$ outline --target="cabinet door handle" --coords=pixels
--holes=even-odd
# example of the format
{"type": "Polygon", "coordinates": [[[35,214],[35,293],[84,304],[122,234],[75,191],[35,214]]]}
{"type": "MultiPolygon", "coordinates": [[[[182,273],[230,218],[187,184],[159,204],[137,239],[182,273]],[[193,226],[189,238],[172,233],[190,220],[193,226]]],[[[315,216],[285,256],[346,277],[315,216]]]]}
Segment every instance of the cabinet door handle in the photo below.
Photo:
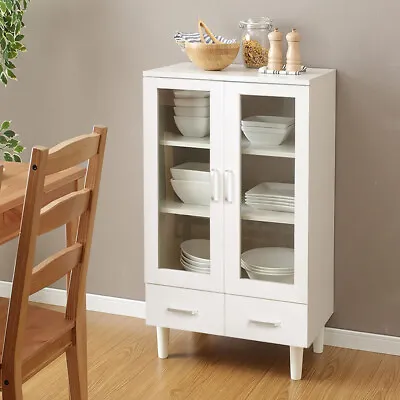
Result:
{"type": "Polygon", "coordinates": [[[220,190],[219,179],[219,171],[215,169],[212,169],[211,172],[211,200],[214,202],[219,202],[219,194],[220,190]]]}
{"type": "Polygon", "coordinates": [[[229,203],[233,203],[233,171],[229,170],[226,170],[225,173],[225,186],[224,184],[225,190],[225,201],[229,203]]]}
{"type": "Polygon", "coordinates": [[[251,319],[248,321],[252,324],[259,325],[276,328],[281,326],[281,321],[263,321],[251,319]]]}
{"type": "Polygon", "coordinates": [[[184,309],[180,309],[168,307],[167,310],[169,312],[173,313],[182,314],[190,316],[194,316],[198,314],[198,311],[188,310],[184,309]]]}

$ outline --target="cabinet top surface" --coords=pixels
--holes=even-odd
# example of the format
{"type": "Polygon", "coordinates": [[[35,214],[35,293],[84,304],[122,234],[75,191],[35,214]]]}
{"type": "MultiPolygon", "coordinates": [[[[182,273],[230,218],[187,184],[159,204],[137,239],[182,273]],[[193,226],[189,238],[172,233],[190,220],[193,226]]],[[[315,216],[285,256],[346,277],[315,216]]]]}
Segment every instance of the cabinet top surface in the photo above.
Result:
{"type": "Polygon", "coordinates": [[[311,85],[312,81],[328,74],[335,73],[335,69],[329,69],[309,68],[306,73],[299,75],[278,75],[262,74],[258,73],[257,69],[250,69],[238,64],[233,64],[222,71],[203,71],[191,63],[187,62],[145,71],[144,70],[143,77],[183,79],[220,81],[254,83],[307,86],[311,85]]]}

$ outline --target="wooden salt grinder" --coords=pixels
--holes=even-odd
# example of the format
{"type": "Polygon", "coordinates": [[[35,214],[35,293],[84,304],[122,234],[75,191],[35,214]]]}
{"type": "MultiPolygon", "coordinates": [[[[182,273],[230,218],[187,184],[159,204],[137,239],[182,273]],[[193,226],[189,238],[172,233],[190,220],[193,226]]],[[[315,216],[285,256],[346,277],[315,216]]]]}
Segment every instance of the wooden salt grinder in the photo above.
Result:
{"type": "Polygon", "coordinates": [[[268,55],[268,61],[267,70],[281,70],[283,66],[283,55],[282,46],[283,34],[277,30],[279,29],[277,27],[273,32],[269,33],[268,37],[270,42],[270,47],[268,55]]]}
{"type": "Polygon", "coordinates": [[[287,58],[286,65],[286,70],[292,72],[296,72],[301,70],[300,42],[300,36],[296,29],[292,29],[292,32],[288,33],[286,37],[288,44],[287,58]]]}

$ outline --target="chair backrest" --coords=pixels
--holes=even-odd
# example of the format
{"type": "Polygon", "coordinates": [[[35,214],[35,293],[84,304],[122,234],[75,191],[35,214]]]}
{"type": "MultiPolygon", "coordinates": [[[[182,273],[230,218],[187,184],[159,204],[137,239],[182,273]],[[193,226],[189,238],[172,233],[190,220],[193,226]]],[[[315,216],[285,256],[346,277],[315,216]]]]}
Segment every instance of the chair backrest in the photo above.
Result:
{"type": "Polygon", "coordinates": [[[18,367],[26,323],[29,296],[57,281],[67,274],[71,274],[65,319],[76,320],[78,313],[85,311],[86,280],[102,168],[107,132],[106,127],[94,127],[92,134],[80,136],[62,143],[50,149],[39,147],[33,148],[31,158],[18,247],[4,343],[3,360],[13,360],[18,367]],[[44,185],[46,176],[68,169],[88,160],[84,188],[59,198],[43,207],[44,185]],[[37,237],[66,224],[79,217],[79,226],[75,243],[51,256],[35,267],[34,262],[37,237]]]}

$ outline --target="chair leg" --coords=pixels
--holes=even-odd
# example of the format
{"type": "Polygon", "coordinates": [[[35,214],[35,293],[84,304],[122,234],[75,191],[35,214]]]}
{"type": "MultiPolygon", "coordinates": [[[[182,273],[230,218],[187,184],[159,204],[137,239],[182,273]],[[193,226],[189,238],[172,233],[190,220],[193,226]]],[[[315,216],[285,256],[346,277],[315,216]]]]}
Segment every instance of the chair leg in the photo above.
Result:
{"type": "Polygon", "coordinates": [[[70,393],[70,400],[88,400],[88,380],[87,373],[88,375],[87,362],[87,344],[86,325],[86,321],[83,317],[83,321],[78,322],[75,331],[75,338],[74,345],[67,349],[66,353],[68,370],[70,393]]]}

